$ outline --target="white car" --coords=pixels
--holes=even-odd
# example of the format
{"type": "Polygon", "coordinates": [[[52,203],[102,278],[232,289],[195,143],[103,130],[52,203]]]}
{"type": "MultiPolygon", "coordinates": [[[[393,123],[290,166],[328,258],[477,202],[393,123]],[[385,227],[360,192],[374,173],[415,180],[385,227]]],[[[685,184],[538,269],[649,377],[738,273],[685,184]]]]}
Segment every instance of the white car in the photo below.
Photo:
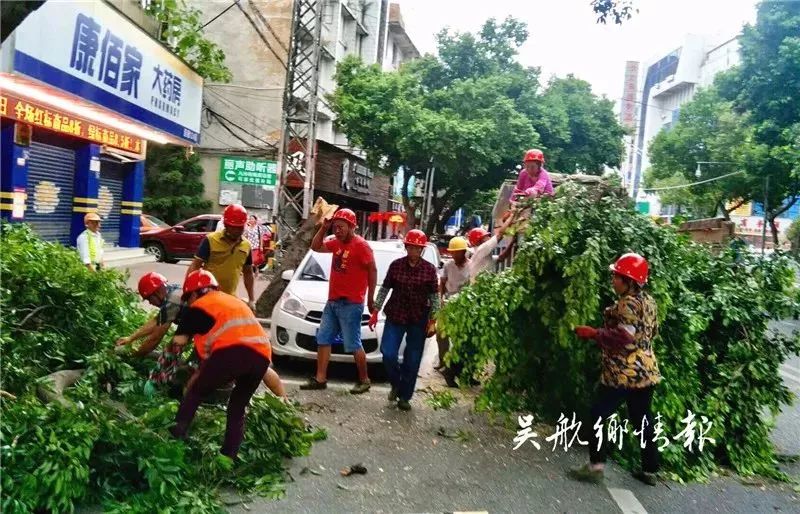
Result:
{"type": "MultiPolygon", "coordinates": [[[[282,296],[273,309],[270,326],[272,350],[275,355],[316,360],[317,350],[316,335],[320,324],[322,313],[328,297],[329,281],[332,254],[308,251],[297,270],[286,270],[280,278],[289,282],[282,296]]],[[[377,268],[377,289],[382,283],[391,263],[406,254],[403,241],[393,240],[391,241],[367,241],[373,250],[377,268]]],[[[381,313],[375,333],[367,327],[370,315],[365,305],[362,317],[361,336],[368,363],[382,363],[380,344],[385,319],[381,313]]],[[[333,343],[331,360],[339,362],[352,362],[352,354],[345,354],[342,343],[333,343]]],[[[432,244],[428,244],[423,253],[422,258],[439,268],[440,260],[437,248],[432,244]]],[[[401,358],[405,342],[400,349],[401,358]]]]}

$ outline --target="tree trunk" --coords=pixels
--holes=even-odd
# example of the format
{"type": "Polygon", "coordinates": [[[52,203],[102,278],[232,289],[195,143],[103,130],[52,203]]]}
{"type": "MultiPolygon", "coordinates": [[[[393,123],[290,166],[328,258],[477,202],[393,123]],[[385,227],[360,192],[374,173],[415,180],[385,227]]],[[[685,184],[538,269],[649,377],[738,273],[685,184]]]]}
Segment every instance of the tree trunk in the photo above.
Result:
{"type": "MultiPolygon", "coordinates": [[[[327,212],[317,212],[317,206],[322,199],[318,198],[317,203],[308,219],[304,220],[296,233],[292,236],[287,236],[281,239],[282,253],[274,272],[273,276],[268,286],[257,300],[256,305],[256,316],[263,318],[269,318],[274,307],[285,290],[288,283],[280,278],[284,271],[296,269],[310,248],[312,239],[316,232],[319,221],[325,216],[327,212]]],[[[336,209],[336,205],[329,205],[327,214],[336,209]]]]}
{"type": "Polygon", "coordinates": [[[445,229],[445,225],[451,216],[456,212],[457,208],[452,206],[443,207],[435,220],[436,222],[435,230],[439,233],[444,233],[445,229]]]}
{"type": "Polygon", "coordinates": [[[407,228],[411,229],[415,228],[417,224],[416,213],[417,205],[411,202],[411,199],[408,190],[410,179],[414,174],[409,172],[411,171],[404,168],[403,184],[401,190],[402,203],[406,211],[406,220],[407,228]]]}
{"type": "Polygon", "coordinates": [[[772,235],[774,246],[777,249],[779,241],[778,234],[778,230],[775,224],[775,219],[788,210],[798,201],[798,197],[796,196],[789,202],[788,202],[781,207],[775,210],[768,214],[768,218],[772,235]]]}
{"type": "Polygon", "coordinates": [[[731,208],[729,209],[725,207],[724,202],[720,201],[718,204],[719,208],[721,208],[724,217],[726,221],[730,221],[730,213],[742,206],[745,202],[745,200],[740,200],[739,202],[731,206],[731,208]]]}
{"type": "Polygon", "coordinates": [[[777,249],[779,242],[779,232],[776,226],[775,222],[775,218],[771,217],[769,220],[769,224],[771,232],[773,244],[773,248],[777,249]]]}
{"type": "Polygon", "coordinates": [[[441,197],[436,197],[432,199],[432,210],[424,231],[428,234],[443,233],[444,231],[444,225],[449,217],[442,219],[442,213],[447,205],[448,204],[447,199],[449,195],[446,193],[441,197]]]}

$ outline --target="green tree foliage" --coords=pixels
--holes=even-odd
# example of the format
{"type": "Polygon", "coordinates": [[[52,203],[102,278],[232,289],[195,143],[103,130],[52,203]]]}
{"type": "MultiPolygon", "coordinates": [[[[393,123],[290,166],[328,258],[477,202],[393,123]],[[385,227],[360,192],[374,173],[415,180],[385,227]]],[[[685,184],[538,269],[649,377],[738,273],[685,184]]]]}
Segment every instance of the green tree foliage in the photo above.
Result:
{"type": "Polygon", "coordinates": [[[662,205],[674,206],[679,214],[689,219],[696,219],[716,216],[718,206],[716,199],[706,195],[692,193],[691,188],[683,187],[693,182],[680,173],[664,178],[656,178],[651,168],[644,175],[645,188],[661,189],[657,192],[662,205]],[[673,189],[662,189],[663,188],[675,188],[673,189]]]}
{"type": "MultiPolygon", "coordinates": [[[[528,36],[525,24],[512,18],[502,21],[488,20],[478,34],[443,31],[438,34],[438,58],[430,55],[409,63],[398,72],[384,72],[377,66],[366,66],[354,57],[339,63],[336,76],[337,87],[331,98],[338,124],[353,144],[365,150],[371,165],[392,174],[401,165],[408,171],[404,176],[423,180],[428,166],[436,167],[435,187],[440,191],[433,201],[433,216],[425,230],[439,229],[455,210],[473,197],[476,191],[497,188],[527,148],[539,146],[552,155],[551,168],[563,162],[573,173],[577,167],[596,173],[605,165],[618,165],[622,152],[622,131],[613,115],[611,102],[594,98],[587,83],[571,77],[553,80],[545,92],[541,91],[538,68],[523,68],[517,61],[517,52],[528,36]]],[[[414,212],[407,189],[403,186],[403,196],[408,212],[414,212]]]]}
{"type": "Polygon", "coordinates": [[[591,0],[591,4],[594,12],[598,15],[597,22],[606,24],[608,20],[612,20],[616,24],[621,24],[625,21],[630,19],[639,10],[634,8],[632,0],[591,0]]]}
{"type": "MultiPolygon", "coordinates": [[[[465,363],[465,374],[482,372],[490,362],[494,367],[477,405],[491,410],[532,412],[551,423],[576,411],[585,421],[599,377],[600,352],[594,343],[577,339],[572,330],[578,325],[602,326],[602,309],[615,301],[607,266],[623,253],[634,250],[648,258],[651,270],[648,288],[657,303],[660,331],[653,344],[664,380],[655,389],[653,411],[661,414],[665,433],[672,438],[681,432],[688,409],[714,422],[708,435],[717,441],[702,452],[687,450],[676,440],[661,453],[665,471],[680,479],[704,478],[718,465],[727,465],[744,475],[756,473],[782,478],[769,437],[771,419],[792,397],[778,373],[781,362],[800,349],[800,341],[771,331],[767,323],[799,312],[793,287],[794,273],[786,258],[759,259],[729,251],[718,256],[678,235],[672,228],[659,226],[632,211],[629,200],[601,187],[592,190],[569,183],[557,189],[555,198],[531,201],[534,211],[511,268],[499,274],[485,274],[444,307],[439,323],[452,342],[451,358],[465,363]]],[[[638,439],[629,438],[617,458],[629,466],[638,461],[638,439]]]]}
{"type": "Polygon", "coordinates": [[[800,194],[800,103],[796,100],[800,87],[800,2],[760,2],[755,25],[745,25],[741,39],[741,65],[721,81],[720,88],[722,95],[733,102],[734,108],[745,116],[748,124],[752,126],[754,137],[746,158],[750,174],[758,179],[759,186],[753,189],[754,198],[764,198],[764,177],[769,177],[768,202],[767,209],[775,244],[778,233],[773,220],[797,202],[800,194]]]}
{"type": "Polygon", "coordinates": [[[144,209],[147,213],[159,217],[169,223],[174,224],[210,208],[211,202],[202,198],[204,187],[201,181],[203,170],[199,163],[199,156],[194,154],[187,158],[184,148],[171,146],[152,146],[148,150],[148,158],[146,164],[146,171],[144,209]]]}
{"type": "MultiPolygon", "coordinates": [[[[145,212],[159,217],[172,224],[210,208],[211,202],[203,199],[204,187],[201,181],[203,170],[196,155],[186,158],[183,148],[177,147],[152,145],[148,147],[144,206],[145,212]]],[[[202,12],[195,8],[187,6],[184,0],[162,0],[149,3],[148,11],[161,23],[160,39],[191,66],[205,79],[217,82],[229,82],[233,76],[225,64],[225,54],[215,43],[203,36],[202,12]]]]}
{"type": "Polygon", "coordinates": [[[19,1],[4,2],[0,3],[0,40],[4,41],[25,18],[29,14],[40,7],[44,2],[44,0],[17,0],[19,1]]]}
{"type": "Polygon", "coordinates": [[[172,439],[166,429],[174,422],[178,403],[160,395],[150,400],[142,395],[143,382],[152,364],[113,351],[115,338],[132,332],[145,318],[137,296],[124,286],[124,277],[114,270],[91,273],[81,264],[74,250],[40,240],[27,226],[2,224],[0,239],[0,268],[3,278],[0,298],[3,320],[0,342],[3,396],[0,402],[0,457],[3,461],[1,510],[5,513],[72,512],[78,506],[102,505],[106,512],[146,513],[157,512],[224,512],[218,492],[226,488],[273,497],[282,495],[285,476],[283,459],[308,454],[313,441],[323,438],[325,433],[307,426],[294,408],[271,396],[254,398],[249,409],[245,439],[239,455],[241,462],[231,469],[217,458],[225,427],[225,410],[211,405],[200,409],[186,443],[172,439]],[[60,369],[86,369],[79,382],[63,394],[64,403],[42,403],[35,393],[41,377],[60,369]]]}
{"type": "MultiPolygon", "coordinates": [[[[678,122],[671,129],[660,131],[650,144],[649,150],[652,166],[648,187],[661,187],[697,181],[696,172],[699,162],[714,162],[718,164],[701,164],[701,179],[706,180],[727,175],[737,171],[749,172],[749,158],[753,144],[753,130],[743,115],[736,113],[732,102],[722,99],[714,86],[697,93],[691,101],[682,106],[678,122]]],[[[751,200],[761,181],[749,173],[743,173],[697,186],[661,193],[662,204],[692,206],[694,215],[698,217],[714,217],[720,211],[726,216],[743,203],[751,200]]]]}
{"type": "Polygon", "coordinates": [[[232,74],[225,64],[225,55],[223,51],[217,44],[203,36],[202,12],[198,9],[186,5],[185,0],[158,0],[149,3],[148,10],[161,24],[160,38],[173,52],[187,62],[205,79],[217,82],[230,82],[232,74]]]}
{"type": "Polygon", "coordinates": [[[567,78],[555,78],[551,80],[543,94],[536,99],[529,114],[541,138],[542,144],[547,150],[547,167],[566,173],[580,172],[591,174],[601,174],[604,166],[619,167],[621,163],[625,130],[619,123],[615,114],[613,101],[595,96],[589,83],[568,74],[567,78]]]}

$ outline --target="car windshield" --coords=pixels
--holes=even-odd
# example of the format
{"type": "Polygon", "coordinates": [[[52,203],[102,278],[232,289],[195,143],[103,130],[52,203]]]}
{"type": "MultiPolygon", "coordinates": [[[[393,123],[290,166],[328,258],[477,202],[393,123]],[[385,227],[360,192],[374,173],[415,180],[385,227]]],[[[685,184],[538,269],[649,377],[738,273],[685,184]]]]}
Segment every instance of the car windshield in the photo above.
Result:
{"type": "Polygon", "coordinates": [[[166,228],[170,226],[167,223],[160,219],[151,215],[145,215],[149,222],[161,228],[166,228]]]}
{"type": "MultiPolygon", "coordinates": [[[[328,253],[323,253],[311,252],[298,278],[300,280],[307,280],[328,281],[331,267],[332,258],[332,254],[328,253]]],[[[400,251],[374,250],[374,254],[377,268],[377,282],[379,286],[382,283],[390,264],[395,260],[405,255],[405,251],[401,249],[400,251]]],[[[423,258],[436,266],[434,251],[430,247],[426,247],[423,253],[423,258]]]]}

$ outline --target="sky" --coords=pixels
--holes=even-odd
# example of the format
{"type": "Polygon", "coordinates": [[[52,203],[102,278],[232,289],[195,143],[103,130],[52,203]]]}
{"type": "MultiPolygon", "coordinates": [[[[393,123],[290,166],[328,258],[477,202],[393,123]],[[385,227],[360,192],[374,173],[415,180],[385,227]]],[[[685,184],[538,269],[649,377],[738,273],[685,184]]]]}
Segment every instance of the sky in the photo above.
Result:
{"type": "Polygon", "coordinates": [[[639,12],[621,26],[597,24],[589,0],[390,0],[399,4],[408,34],[422,53],[435,52],[435,33],[445,26],[461,32],[476,32],[487,18],[494,17],[501,20],[510,15],[527,22],[530,34],[528,41],[520,50],[519,60],[522,64],[541,67],[545,79],[553,75],[564,77],[570,73],[591,83],[594,92],[616,101],[622,96],[625,61],[631,60],[647,62],[679,47],[685,34],[708,34],[723,42],[739,33],[744,23],[754,23],[757,0],[632,0],[639,12]]]}

